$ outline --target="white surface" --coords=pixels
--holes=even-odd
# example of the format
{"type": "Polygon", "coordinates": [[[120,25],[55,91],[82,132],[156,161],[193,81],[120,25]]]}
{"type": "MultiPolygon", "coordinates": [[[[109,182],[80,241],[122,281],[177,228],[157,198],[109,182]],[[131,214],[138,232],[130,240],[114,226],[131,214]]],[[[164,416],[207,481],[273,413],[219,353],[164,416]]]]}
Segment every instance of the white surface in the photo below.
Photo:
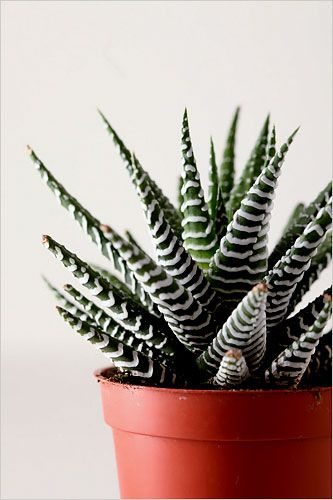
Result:
{"type": "MultiPolygon", "coordinates": [[[[3,1],[2,51],[3,170],[2,205],[3,277],[2,410],[3,414],[2,499],[105,499],[118,497],[111,433],[103,423],[98,389],[91,372],[106,362],[103,357],[77,338],[56,314],[52,300],[38,276],[43,271],[59,285],[71,278],[40,244],[41,234],[48,233],[84,257],[102,263],[102,258],[47,190],[26,156],[25,143],[31,144],[54,173],[94,214],[119,229],[130,228],[148,247],[149,241],[139,205],[124,168],[96,112],[96,105],[104,111],[129,146],[135,150],[144,165],[174,199],[176,180],[180,167],[180,126],[183,109],[187,105],[198,164],[206,180],[210,133],[220,151],[235,105],[242,104],[237,161],[239,167],[243,165],[267,112],[271,112],[280,141],[298,125],[302,127],[288,156],[281,179],[272,220],[271,243],[277,239],[280,228],[297,200],[311,201],[330,176],[331,152],[331,2],[272,2],[61,2],[3,1]]],[[[318,293],[329,283],[327,272],[312,294],[318,293]]]]}

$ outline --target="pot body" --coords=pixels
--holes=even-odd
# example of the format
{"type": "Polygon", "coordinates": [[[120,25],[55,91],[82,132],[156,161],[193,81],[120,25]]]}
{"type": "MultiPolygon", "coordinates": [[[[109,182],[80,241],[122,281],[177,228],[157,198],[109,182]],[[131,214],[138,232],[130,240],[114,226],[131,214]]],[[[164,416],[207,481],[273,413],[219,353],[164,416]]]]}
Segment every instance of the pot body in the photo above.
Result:
{"type": "Polygon", "coordinates": [[[239,391],[167,389],[119,384],[108,379],[108,370],[101,370],[95,373],[100,383],[105,421],[113,430],[121,495],[124,498],[331,498],[331,388],[318,388],[309,390],[239,391]]]}

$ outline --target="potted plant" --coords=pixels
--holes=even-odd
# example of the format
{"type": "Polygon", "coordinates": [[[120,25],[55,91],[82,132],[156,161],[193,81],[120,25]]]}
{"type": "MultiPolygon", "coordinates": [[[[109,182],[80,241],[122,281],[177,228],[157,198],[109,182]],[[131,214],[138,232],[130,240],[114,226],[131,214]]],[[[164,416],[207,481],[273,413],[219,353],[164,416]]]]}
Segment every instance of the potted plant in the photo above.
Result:
{"type": "Polygon", "coordinates": [[[330,288],[295,314],[294,309],[328,263],[331,255],[331,184],[327,185],[310,205],[298,204],[272,253],[268,255],[267,236],[274,195],[283,162],[297,130],[276,150],[275,128],[266,120],[239,180],[234,180],[235,139],[239,112],[238,108],[231,123],[221,164],[217,164],[214,145],[211,140],[208,197],[205,201],[191,142],[187,114],[185,110],[182,133],[183,168],[180,180],[179,207],[174,207],[122,141],[105,117],[101,116],[124,160],[131,179],[140,198],[156,250],[156,260],[147,254],[129,232],[123,236],[98,220],[67,192],[30,148],[29,153],[43,179],[62,205],[73,217],[120,274],[120,279],[107,270],[87,263],[49,236],[43,236],[43,243],[90,293],[90,298],[72,285],[65,285],[65,293],[46,281],[60,302],[59,312],[75,331],[106,355],[113,366],[95,372],[101,388],[105,420],[113,428],[122,498],[325,498],[331,496],[331,412],[331,337],[326,328],[331,308],[330,288]]]}

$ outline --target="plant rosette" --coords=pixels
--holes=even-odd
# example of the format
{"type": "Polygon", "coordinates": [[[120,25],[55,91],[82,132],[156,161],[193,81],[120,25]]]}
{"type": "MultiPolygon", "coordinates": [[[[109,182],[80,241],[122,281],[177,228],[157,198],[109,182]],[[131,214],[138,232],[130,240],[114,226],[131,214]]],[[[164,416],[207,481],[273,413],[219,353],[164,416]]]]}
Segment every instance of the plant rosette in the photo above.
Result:
{"type": "Polygon", "coordinates": [[[77,287],[66,283],[64,292],[43,278],[58,300],[57,310],[73,330],[103,353],[112,364],[112,372],[100,372],[96,375],[101,384],[105,421],[113,427],[122,495],[126,498],[165,497],[257,498],[290,497],[324,498],[330,495],[330,413],[332,342],[327,326],[331,313],[331,288],[325,291],[300,310],[297,305],[332,258],[331,226],[332,188],[330,182],[310,204],[297,203],[272,253],[268,252],[268,233],[273,201],[284,161],[298,129],[277,149],[275,128],[267,117],[240,177],[235,180],[235,142],[239,113],[237,108],[230,127],[221,162],[217,163],[214,144],[211,139],[208,196],[204,194],[194,154],[186,110],[183,118],[182,139],[183,168],[179,182],[178,207],[171,202],[126,146],[101,112],[101,118],[119,150],[140,200],[155,249],[156,257],[151,257],[127,230],[123,237],[111,227],[101,222],[79,203],[53,175],[29,146],[28,151],[42,178],[58,200],[111,263],[117,275],[101,266],[91,265],[49,236],[43,236],[43,244],[76,279],[77,287]]]}

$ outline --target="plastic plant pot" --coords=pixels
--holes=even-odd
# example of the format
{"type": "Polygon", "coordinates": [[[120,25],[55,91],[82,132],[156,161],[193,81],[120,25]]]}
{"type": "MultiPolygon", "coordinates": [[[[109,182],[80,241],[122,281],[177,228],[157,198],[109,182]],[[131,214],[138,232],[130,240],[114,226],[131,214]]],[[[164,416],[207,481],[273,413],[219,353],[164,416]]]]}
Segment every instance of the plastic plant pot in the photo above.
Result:
{"type": "Polygon", "coordinates": [[[331,388],[321,388],[290,390],[208,390],[174,389],[129,385],[112,381],[112,369],[102,369],[94,373],[100,383],[105,422],[113,429],[121,497],[126,498],[325,498],[331,498],[331,388]]]}

